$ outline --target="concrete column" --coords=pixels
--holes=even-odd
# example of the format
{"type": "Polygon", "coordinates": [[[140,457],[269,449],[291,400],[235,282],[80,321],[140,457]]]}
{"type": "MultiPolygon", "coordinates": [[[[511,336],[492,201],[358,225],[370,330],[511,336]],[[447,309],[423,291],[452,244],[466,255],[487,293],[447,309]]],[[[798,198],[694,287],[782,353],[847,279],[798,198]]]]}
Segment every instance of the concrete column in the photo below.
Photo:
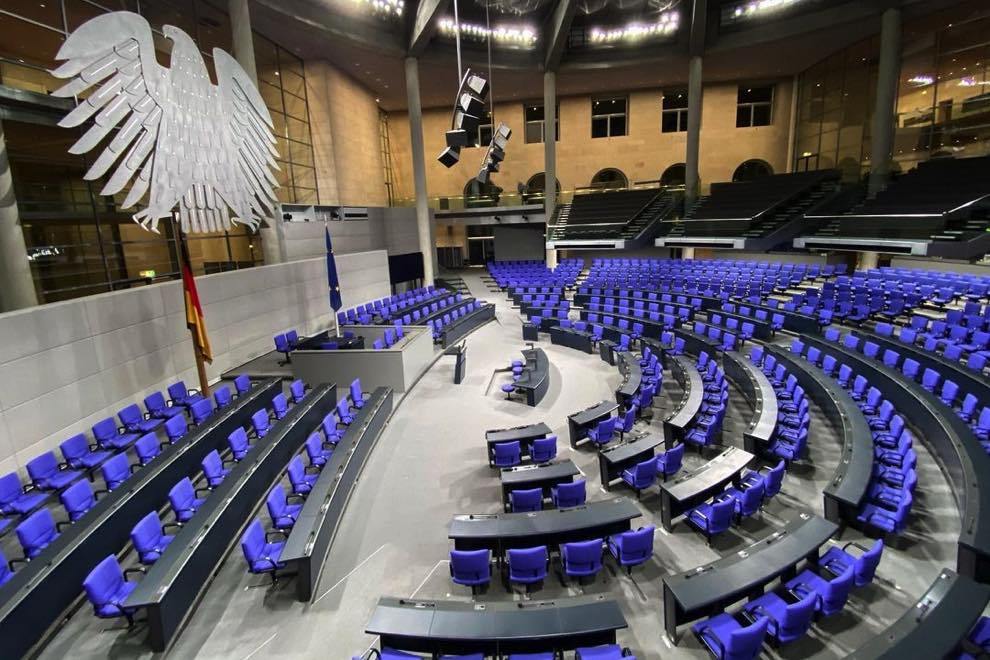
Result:
{"type": "Polygon", "coordinates": [[[686,260],[695,259],[695,247],[683,247],[682,250],[681,258],[686,260]]]}
{"type": "Polygon", "coordinates": [[[900,9],[890,8],[883,13],[881,23],[881,33],[875,104],[872,127],[871,150],[871,168],[868,191],[872,195],[882,189],[890,176],[894,133],[894,119],[896,112],[896,102],[901,54],[901,18],[900,9]]]}
{"type": "Polygon", "coordinates": [[[794,74],[792,81],[788,141],[787,162],[785,166],[785,172],[790,173],[795,171],[794,167],[795,163],[796,131],[798,115],[798,106],[799,74],[794,74]]]}
{"type": "Polygon", "coordinates": [[[872,251],[864,251],[857,254],[857,264],[856,269],[864,271],[876,269],[878,266],[878,259],[879,255],[878,252],[872,251]]]}
{"type": "MultiPolygon", "coordinates": [[[[554,213],[556,204],[556,95],[555,72],[547,70],[544,74],[544,153],[545,193],[545,216],[547,224],[546,238],[548,239],[550,234],[549,223],[554,213]]],[[[548,268],[555,268],[557,264],[557,251],[553,249],[546,249],[546,264],[548,268]]]]}
{"type": "MultiPolygon", "coordinates": [[[[231,22],[233,56],[257,86],[258,81],[248,0],[228,0],[228,11],[231,22]]],[[[262,242],[264,259],[266,264],[274,264],[284,262],[284,248],[280,230],[282,221],[280,212],[276,212],[275,217],[269,220],[270,227],[258,229],[262,242]]]]}
{"type": "Polygon", "coordinates": [[[20,223],[18,209],[13,187],[2,122],[0,122],[0,312],[9,311],[39,305],[27,253],[22,227],[20,223]]]}
{"type": "Polygon", "coordinates": [[[435,278],[435,249],[431,234],[431,222],[428,204],[421,102],[418,72],[418,61],[414,58],[405,58],[405,72],[412,157],[412,164],[416,204],[417,230],[420,249],[423,255],[424,267],[424,280],[427,285],[432,284],[435,278]]]}
{"type": "Polygon", "coordinates": [[[699,174],[699,159],[700,137],[702,110],[702,58],[698,56],[691,56],[689,63],[688,96],[688,114],[685,161],[686,165],[685,190],[685,209],[689,209],[697,199],[700,191],[699,174]]]}

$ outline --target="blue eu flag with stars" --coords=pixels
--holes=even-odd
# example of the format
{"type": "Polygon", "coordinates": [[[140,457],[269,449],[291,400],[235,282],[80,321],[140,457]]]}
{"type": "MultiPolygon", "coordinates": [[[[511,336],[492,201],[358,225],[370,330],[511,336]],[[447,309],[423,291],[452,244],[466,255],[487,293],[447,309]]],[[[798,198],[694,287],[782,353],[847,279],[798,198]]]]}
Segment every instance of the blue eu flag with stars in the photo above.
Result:
{"type": "Polygon", "coordinates": [[[330,305],[335,312],[341,310],[342,304],[339,282],[335,259],[332,246],[331,238],[328,227],[325,228],[326,250],[326,257],[328,281],[330,305]]]}

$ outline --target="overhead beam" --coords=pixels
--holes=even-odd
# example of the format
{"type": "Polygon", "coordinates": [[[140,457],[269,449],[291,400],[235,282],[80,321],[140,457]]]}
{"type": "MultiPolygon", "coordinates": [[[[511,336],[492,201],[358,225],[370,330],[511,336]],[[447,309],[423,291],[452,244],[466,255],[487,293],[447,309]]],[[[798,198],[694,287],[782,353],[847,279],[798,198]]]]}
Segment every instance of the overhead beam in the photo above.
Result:
{"type": "Polygon", "coordinates": [[[559,0],[550,17],[544,33],[546,41],[544,66],[544,70],[549,71],[556,70],[561,60],[576,8],[574,0],[559,0]]]}
{"type": "Polygon", "coordinates": [[[435,35],[438,28],[438,22],[440,15],[446,12],[450,4],[450,0],[421,0],[417,3],[416,11],[409,38],[408,57],[418,57],[422,55],[428,45],[435,35]]]}

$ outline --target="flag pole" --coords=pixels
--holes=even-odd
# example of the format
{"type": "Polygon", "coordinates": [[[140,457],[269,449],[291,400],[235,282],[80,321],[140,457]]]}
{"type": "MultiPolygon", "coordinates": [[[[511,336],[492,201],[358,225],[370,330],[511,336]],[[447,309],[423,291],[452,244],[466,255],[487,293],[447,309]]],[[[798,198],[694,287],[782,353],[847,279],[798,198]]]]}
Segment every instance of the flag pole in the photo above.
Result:
{"type": "MultiPolygon", "coordinates": [[[[189,327],[191,341],[192,343],[200,388],[200,393],[205,397],[210,397],[210,391],[209,382],[206,370],[205,359],[203,355],[193,327],[189,327]]],[[[184,266],[183,262],[188,255],[184,235],[179,224],[175,220],[175,212],[173,212],[173,229],[179,242],[178,249],[180,272],[183,272],[184,266]]],[[[185,264],[189,269],[189,273],[192,274],[192,265],[190,260],[186,260],[185,264]]],[[[185,291],[183,290],[184,307],[186,303],[185,298],[185,291]]]]}

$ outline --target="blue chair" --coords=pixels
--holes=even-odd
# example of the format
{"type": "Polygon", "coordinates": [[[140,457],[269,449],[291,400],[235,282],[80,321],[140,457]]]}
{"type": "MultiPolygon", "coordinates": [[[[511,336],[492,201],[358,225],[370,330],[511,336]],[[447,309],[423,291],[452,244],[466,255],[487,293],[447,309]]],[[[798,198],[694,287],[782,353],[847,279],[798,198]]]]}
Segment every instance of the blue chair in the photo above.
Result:
{"type": "Polygon", "coordinates": [[[70,522],[74,522],[78,520],[96,504],[96,497],[88,480],[83,479],[77,481],[60,493],[60,500],[68,516],[70,522]]]}
{"type": "Polygon", "coordinates": [[[751,601],[744,606],[744,611],[753,618],[766,617],[769,621],[767,632],[776,643],[785,644],[796,640],[804,636],[810,627],[818,599],[817,594],[811,593],[795,603],[790,604],[774,592],[769,592],[751,601]]]}
{"type": "Polygon", "coordinates": [[[64,441],[60,445],[60,449],[66,464],[73,469],[82,470],[91,470],[97,468],[111,456],[113,452],[106,450],[98,450],[97,445],[89,445],[84,434],[79,433],[64,441]]]}
{"type": "Polygon", "coordinates": [[[360,409],[364,407],[365,401],[360,381],[358,378],[352,381],[349,387],[351,401],[351,405],[356,409],[360,409]]]}
{"type": "Polygon", "coordinates": [[[530,449],[530,457],[534,463],[547,463],[556,457],[557,453],[557,435],[551,435],[544,438],[537,438],[532,441],[530,449]]]}
{"type": "Polygon", "coordinates": [[[11,563],[7,561],[2,551],[0,551],[0,586],[1,586],[9,581],[14,577],[15,573],[12,569],[11,563]]]}
{"type": "Polygon", "coordinates": [[[272,409],[273,415],[276,420],[282,420],[288,413],[288,401],[283,393],[277,393],[272,400],[272,409]]]}
{"type": "Polygon", "coordinates": [[[512,549],[507,550],[508,578],[510,584],[524,584],[528,592],[531,585],[541,582],[546,578],[549,566],[549,556],[546,546],[537,546],[532,548],[512,549]]]}
{"type": "Polygon", "coordinates": [[[212,450],[201,460],[201,467],[209,489],[212,490],[221,485],[223,481],[229,474],[230,470],[224,467],[224,463],[216,450],[212,450]]]}
{"type": "Polygon", "coordinates": [[[125,430],[132,433],[144,434],[155,430],[164,422],[160,419],[151,418],[145,419],[140,410],[137,404],[131,404],[118,412],[118,417],[122,425],[125,430]]]}
{"type": "Polygon", "coordinates": [[[742,489],[738,489],[734,487],[727,488],[719,497],[724,497],[731,498],[734,503],[734,511],[735,517],[738,523],[743,518],[752,516],[760,510],[764,499],[765,489],[765,483],[764,478],[760,477],[747,487],[742,489]]]}
{"type": "Polygon", "coordinates": [[[985,658],[990,652],[990,617],[983,616],[975,625],[967,637],[962,643],[961,647],[963,652],[957,657],[957,660],[977,660],[977,658],[985,658]]]}
{"type": "Polygon", "coordinates": [[[231,451],[231,457],[236,462],[241,462],[252,448],[246,432],[243,427],[238,427],[233,432],[228,435],[228,445],[231,451]]]}
{"type": "Polygon", "coordinates": [[[204,398],[196,389],[188,389],[183,381],[179,381],[167,387],[168,395],[173,406],[181,406],[188,409],[195,403],[204,398]]]}
{"type": "Polygon", "coordinates": [[[317,432],[313,432],[307,439],[305,445],[305,449],[311,466],[321,468],[329,461],[333,454],[333,445],[325,445],[322,436],[317,432]]]}
{"type": "Polygon", "coordinates": [[[141,572],[137,569],[122,571],[116,556],[111,554],[104,559],[88,574],[83,583],[83,587],[87,597],[93,607],[95,615],[100,618],[111,618],[124,617],[128,622],[129,627],[134,625],[133,616],[135,609],[124,607],[124,603],[137,586],[138,582],[126,580],[126,575],[131,572],[141,572]]]}
{"type": "Polygon", "coordinates": [[[584,504],[586,500],[586,483],[584,479],[579,479],[574,481],[562,483],[555,486],[551,487],[551,499],[555,507],[559,509],[574,507],[584,504]]]}
{"type": "Polygon", "coordinates": [[[746,489],[756,485],[761,480],[764,486],[764,491],[763,495],[764,501],[770,499],[781,491],[783,477],[786,470],[786,464],[784,460],[780,460],[777,465],[770,469],[764,474],[757,471],[751,471],[741,479],[741,483],[746,489]]]}
{"type": "Polygon", "coordinates": [[[764,616],[757,617],[753,623],[744,626],[732,614],[723,613],[693,625],[692,630],[696,637],[710,652],[717,660],[754,660],[759,657],[770,621],[764,616]]]}
{"type": "Polygon", "coordinates": [[[209,399],[201,399],[190,405],[190,414],[192,419],[192,423],[197,426],[201,425],[211,417],[214,411],[213,402],[209,399]]]}
{"type": "Polygon", "coordinates": [[[580,581],[598,574],[602,568],[603,542],[601,538],[592,540],[560,544],[560,555],[563,572],[567,577],[576,578],[580,581]]]}
{"type": "Polygon", "coordinates": [[[161,448],[157,436],[152,432],[144,435],[134,444],[139,466],[146,466],[160,454],[161,448]]]}
{"type": "Polygon", "coordinates": [[[509,496],[509,501],[512,513],[532,512],[542,510],[543,496],[542,488],[535,488],[533,489],[523,489],[510,491],[509,496]]]}
{"type": "Polygon", "coordinates": [[[170,526],[178,526],[170,524],[163,525],[156,510],[152,511],[139,521],[131,530],[130,537],[137,552],[140,563],[147,565],[153,565],[174,539],[174,536],[165,534],[165,530],[170,526]]]}
{"type": "Polygon", "coordinates": [[[126,454],[120,453],[107,460],[101,467],[101,471],[107,490],[111,492],[127,480],[132,473],[131,468],[126,454]]]}
{"type": "Polygon", "coordinates": [[[305,384],[301,379],[297,379],[290,383],[290,393],[293,403],[296,404],[300,403],[304,397],[306,389],[305,384]]]}
{"type": "Polygon", "coordinates": [[[575,650],[575,660],[636,660],[629,650],[621,647],[617,644],[611,644],[592,647],[580,647],[575,650]]]}
{"type": "Polygon", "coordinates": [[[606,545],[610,553],[620,566],[626,568],[627,573],[631,573],[632,567],[642,564],[649,560],[653,553],[653,546],[655,527],[652,525],[610,536],[606,540],[606,545]]]}
{"type": "Polygon", "coordinates": [[[177,521],[181,524],[189,521],[204,502],[206,500],[197,497],[201,490],[208,493],[210,489],[194,489],[192,482],[188,477],[184,477],[170,489],[168,497],[171,506],[177,521]]]}
{"type": "Polygon", "coordinates": [[[221,410],[232,403],[233,397],[229,387],[224,385],[214,390],[214,399],[217,410],[221,410]]]}
{"type": "Polygon", "coordinates": [[[53,452],[49,451],[38,456],[27,463],[26,469],[35,488],[47,491],[57,491],[63,489],[82,476],[82,472],[78,470],[60,470],[58,462],[53,452]]]}
{"type": "Polygon", "coordinates": [[[588,438],[592,440],[595,444],[600,446],[609,443],[613,438],[616,418],[610,417],[597,423],[597,427],[588,429],[587,434],[588,438]]]}
{"type": "Polygon", "coordinates": [[[861,587],[871,583],[881,559],[884,547],[883,539],[877,539],[869,549],[854,542],[847,543],[841,547],[833,545],[819,560],[817,565],[835,576],[841,575],[851,566],[854,570],[854,583],[856,587],[861,587]],[[855,557],[847,551],[851,547],[855,547],[863,552],[855,557]]]}
{"type": "Polygon", "coordinates": [[[259,439],[264,438],[270,430],[270,417],[267,409],[262,408],[251,415],[251,424],[254,435],[259,439]]]}
{"type": "Polygon", "coordinates": [[[252,386],[250,376],[247,374],[241,374],[234,378],[234,385],[237,396],[241,397],[249,393],[252,386]]]}
{"type": "Polygon", "coordinates": [[[481,588],[490,583],[491,577],[491,554],[489,550],[481,550],[465,551],[451,550],[450,555],[450,573],[452,581],[456,584],[471,587],[473,594],[477,593],[481,588]]]}
{"type": "Polygon", "coordinates": [[[284,563],[279,560],[286,542],[271,542],[271,534],[284,534],[277,531],[266,534],[260,522],[256,517],[248,526],[241,539],[241,546],[250,574],[267,574],[271,575],[273,585],[277,580],[277,571],[285,567],[284,563]]]}
{"type": "Polygon", "coordinates": [[[521,463],[521,452],[519,440],[510,442],[500,443],[494,444],[494,466],[499,468],[512,467],[521,463]]]}
{"type": "Polygon", "coordinates": [[[36,557],[51,543],[59,537],[55,522],[48,508],[40,508],[29,516],[15,528],[17,538],[22,547],[25,557],[29,560],[36,557]]]}
{"type": "Polygon", "coordinates": [[[137,440],[138,435],[134,433],[125,433],[121,430],[119,430],[112,418],[107,418],[98,422],[92,428],[93,436],[100,448],[105,449],[112,449],[118,451],[124,450],[137,440]]]}
{"type": "Polygon", "coordinates": [[[180,415],[171,418],[165,422],[165,427],[166,435],[170,444],[174,444],[183,438],[188,431],[188,425],[184,415],[180,415]]]}
{"type": "Polygon", "coordinates": [[[286,495],[283,485],[279,482],[270,491],[266,499],[266,505],[274,527],[279,530],[291,530],[303,507],[304,499],[297,495],[286,495]],[[289,501],[294,498],[294,502],[289,501]]]}
{"type": "Polygon", "coordinates": [[[317,467],[305,467],[300,456],[296,455],[290,461],[287,468],[287,472],[294,494],[304,496],[309,493],[319,476],[317,467]],[[316,473],[311,471],[316,469],[316,473]]]}
{"type": "Polygon", "coordinates": [[[144,398],[144,405],[147,412],[151,418],[165,420],[169,419],[175,416],[184,414],[184,409],[180,407],[168,406],[164,396],[161,392],[154,392],[144,398]]]}
{"type": "Polygon", "coordinates": [[[278,334],[273,337],[275,348],[276,351],[282,354],[286,359],[278,364],[281,365],[279,366],[291,363],[291,351],[292,349],[285,335],[283,334],[278,334]]]}
{"type": "Polygon", "coordinates": [[[709,545],[713,536],[727,531],[730,527],[735,508],[735,501],[729,497],[722,499],[716,499],[711,503],[702,504],[689,512],[686,519],[688,523],[704,533],[709,545]]]}
{"type": "Polygon", "coordinates": [[[663,481],[678,472],[682,466],[685,444],[681,443],[671,449],[657,456],[655,460],[656,474],[662,476],[663,481]]]}
{"type": "Polygon", "coordinates": [[[638,409],[636,405],[631,405],[621,417],[616,418],[616,425],[613,432],[619,432],[620,440],[624,438],[624,434],[632,431],[637,415],[638,409]]]}
{"type": "Polygon", "coordinates": [[[651,458],[637,464],[629,469],[623,470],[621,477],[624,482],[636,491],[637,497],[641,495],[642,490],[652,485],[655,481],[657,473],[656,462],[656,458],[651,458]]]}
{"type": "Polygon", "coordinates": [[[816,596],[816,611],[826,617],[832,616],[842,611],[848,599],[849,594],[853,586],[854,574],[854,566],[848,566],[844,572],[837,576],[829,578],[823,577],[810,568],[804,570],[785,584],[786,588],[798,598],[805,598],[808,594],[816,596]]]}
{"type": "Polygon", "coordinates": [[[350,413],[350,409],[348,401],[345,397],[338,401],[336,408],[337,415],[340,423],[345,426],[349,425],[353,422],[353,418],[350,413]]]}

